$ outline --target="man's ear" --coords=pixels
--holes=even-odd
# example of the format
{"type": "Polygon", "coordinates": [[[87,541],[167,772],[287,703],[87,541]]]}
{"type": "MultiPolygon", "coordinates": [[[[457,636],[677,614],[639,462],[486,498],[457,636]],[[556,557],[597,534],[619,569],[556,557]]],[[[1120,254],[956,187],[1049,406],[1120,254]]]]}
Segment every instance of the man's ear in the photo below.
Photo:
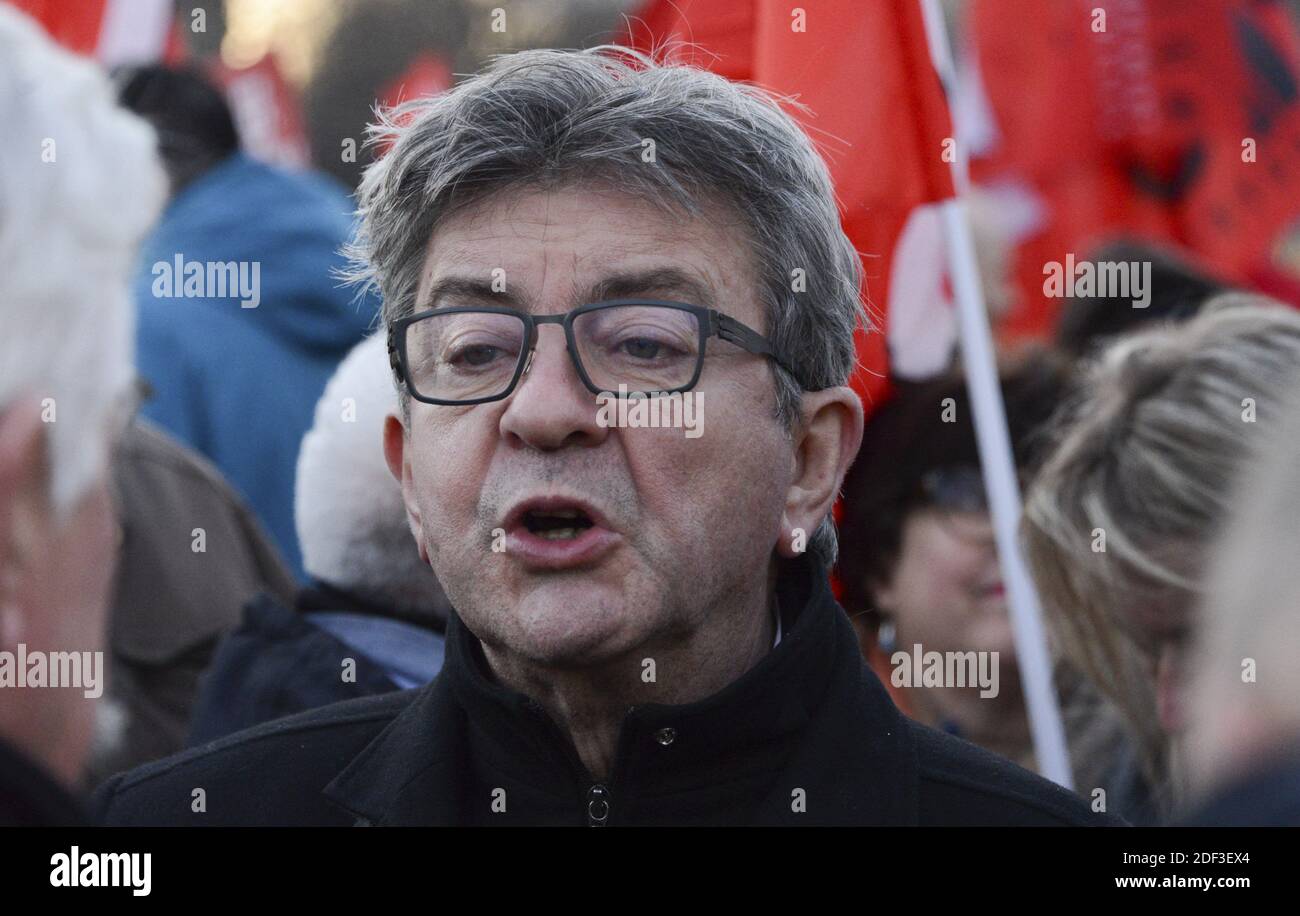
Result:
{"type": "Polygon", "coordinates": [[[49,539],[53,521],[49,498],[49,475],[47,438],[39,404],[34,398],[18,400],[0,409],[0,647],[10,649],[23,639],[25,627],[17,595],[19,584],[27,574],[27,567],[49,539]]]}
{"type": "Polygon", "coordinates": [[[792,558],[802,553],[821,521],[829,515],[850,465],[855,457],[863,435],[863,409],[858,395],[845,385],[803,394],[799,422],[794,432],[793,475],[787,494],[778,551],[782,557],[792,558]]]}
{"type": "Polygon", "coordinates": [[[386,462],[391,473],[401,488],[409,526],[417,544],[422,561],[428,564],[429,560],[424,543],[419,508],[413,494],[413,484],[409,460],[406,454],[407,440],[405,428],[397,415],[389,414],[385,420],[383,435],[383,448],[386,462]]]}

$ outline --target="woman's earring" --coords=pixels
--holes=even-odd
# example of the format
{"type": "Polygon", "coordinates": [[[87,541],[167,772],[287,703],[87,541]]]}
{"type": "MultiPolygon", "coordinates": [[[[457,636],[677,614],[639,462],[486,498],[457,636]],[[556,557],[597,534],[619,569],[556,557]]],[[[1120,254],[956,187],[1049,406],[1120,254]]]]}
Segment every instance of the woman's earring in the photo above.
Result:
{"type": "Polygon", "coordinates": [[[896,647],[896,628],[894,623],[891,619],[886,619],[880,623],[877,632],[877,641],[879,646],[884,653],[888,655],[893,653],[896,647]]]}

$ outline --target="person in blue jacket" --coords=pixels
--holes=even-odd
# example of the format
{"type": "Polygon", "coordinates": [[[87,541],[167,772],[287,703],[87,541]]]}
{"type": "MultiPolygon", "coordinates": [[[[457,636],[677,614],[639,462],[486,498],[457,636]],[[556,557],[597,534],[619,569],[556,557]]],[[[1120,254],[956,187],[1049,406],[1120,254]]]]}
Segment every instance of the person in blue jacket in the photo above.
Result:
{"type": "Polygon", "coordinates": [[[144,247],[134,288],[138,307],[138,366],[154,393],[141,412],[211,460],[248,500],[301,581],[305,579],[293,518],[294,471],[301,441],[311,423],[314,406],[334,368],[370,327],[377,311],[372,299],[359,299],[334,275],[344,262],[340,250],[352,233],[351,201],[341,187],[319,174],[290,172],[258,162],[242,152],[231,114],[219,91],[192,71],[149,65],[119,77],[121,102],[154,124],[174,196],[144,247]]]}

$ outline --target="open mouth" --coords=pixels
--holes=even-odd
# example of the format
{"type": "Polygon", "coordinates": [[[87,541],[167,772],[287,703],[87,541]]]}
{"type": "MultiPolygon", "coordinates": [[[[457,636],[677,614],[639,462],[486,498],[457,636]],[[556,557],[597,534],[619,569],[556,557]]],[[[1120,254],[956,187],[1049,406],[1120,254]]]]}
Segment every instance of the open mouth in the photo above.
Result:
{"type": "Polygon", "coordinates": [[[522,522],[529,533],[541,538],[554,541],[575,539],[594,525],[593,520],[582,511],[575,509],[550,509],[546,510],[530,510],[523,515],[522,522]]]}
{"type": "Polygon", "coordinates": [[[598,563],[621,543],[622,537],[611,525],[597,507],[576,496],[561,493],[530,498],[517,503],[505,516],[501,525],[507,533],[505,551],[528,569],[553,571],[574,569],[598,563]]]}

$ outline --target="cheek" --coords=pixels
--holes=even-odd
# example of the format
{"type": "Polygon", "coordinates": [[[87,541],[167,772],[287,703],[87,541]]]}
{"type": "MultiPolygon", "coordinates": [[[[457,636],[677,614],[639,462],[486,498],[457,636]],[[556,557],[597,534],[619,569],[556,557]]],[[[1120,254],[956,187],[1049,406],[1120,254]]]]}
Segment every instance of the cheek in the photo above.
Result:
{"type": "Polygon", "coordinates": [[[621,438],[648,532],[658,528],[661,535],[683,546],[689,542],[716,554],[718,547],[771,543],[777,539],[788,479],[789,449],[783,440],[755,429],[756,423],[730,424],[725,417],[709,414],[704,434],[695,439],[686,439],[680,430],[623,430],[621,438]]]}
{"type": "Polygon", "coordinates": [[[92,490],[74,512],[58,536],[50,557],[49,581],[54,585],[56,606],[64,611],[58,617],[59,641],[70,650],[98,649],[102,646],[105,636],[107,610],[117,559],[118,528],[107,486],[103,483],[92,490]]]}
{"type": "Polygon", "coordinates": [[[427,421],[413,428],[408,446],[411,450],[409,457],[415,496],[428,546],[433,554],[457,540],[476,536],[475,523],[478,495],[481,489],[490,456],[489,437],[478,428],[477,417],[462,415],[437,424],[427,421]]]}
{"type": "Polygon", "coordinates": [[[946,534],[937,521],[926,518],[907,523],[895,581],[895,590],[898,595],[899,613],[913,617],[940,616],[969,599],[969,592],[977,583],[985,562],[981,551],[946,534]]]}
{"type": "Polygon", "coordinates": [[[931,521],[928,525],[920,547],[922,558],[939,588],[949,591],[968,591],[975,588],[986,574],[990,559],[989,552],[979,544],[953,536],[942,528],[941,523],[931,521]]]}

